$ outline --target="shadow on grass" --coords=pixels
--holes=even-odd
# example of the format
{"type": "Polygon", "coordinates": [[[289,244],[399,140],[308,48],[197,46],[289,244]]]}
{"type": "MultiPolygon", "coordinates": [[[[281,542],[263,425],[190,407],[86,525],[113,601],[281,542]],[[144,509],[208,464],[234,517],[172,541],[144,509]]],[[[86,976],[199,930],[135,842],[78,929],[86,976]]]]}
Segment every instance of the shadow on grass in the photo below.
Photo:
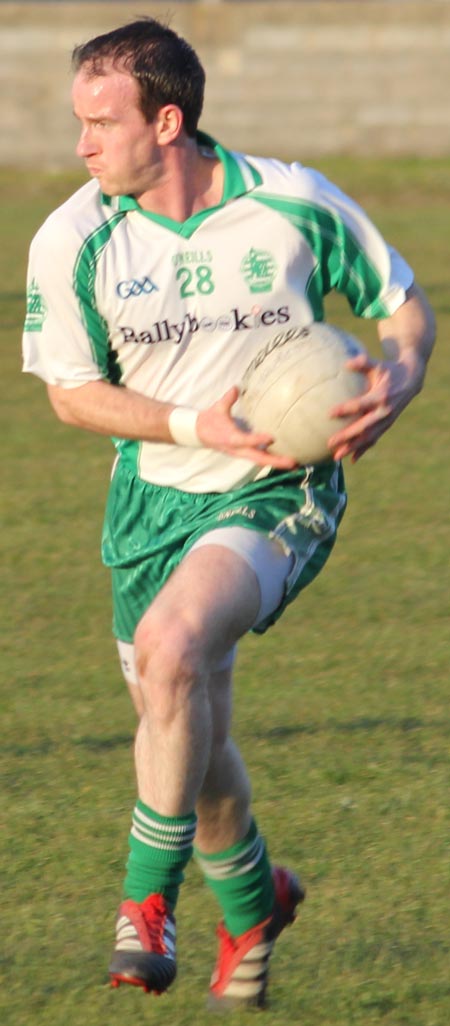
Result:
{"type": "MultiPolygon", "coordinates": [[[[407,733],[423,730],[436,730],[445,735],[450,733],[450,720],[427,720],[411,717],[400,718],[380,717],[361,717],[345,722],[338,722],[331,720],[314,723],[295,724],[274,726],[266,730],[252,730],[252,736],[262,740],[282,743],[290,738],[303,735],[310,736],[333,733],[357,734],[362,733],[373,733],[379,730],[389,730],[395,733],[407,733]]],[[[130,733],[105,736],[87,735],[62,741],[44,738],[27,743],[8,743],[0,745],[0,754],[16,757],[47,755],[67,745],[100,754],[133,745],[134,735],[130,733]]]]}
{"type": "Polygon", "coordinates": [[[64,741],[45,738],[28,743],[9,743],[0,745],[0,755],[8,755],[13,757],[22,758],[26,756],[44,756],[55,752],[68,745],[98,753],[107,752],[125,747],[129,748],[134,739],[132,734],[120,734],[109,737],[86,736],[64,741]]]}
{"type": "Polygon", "coordinates": [[[396,718],[388,717],[361,717],[345,722],[337,722],[333,720],[324,721],[320,723],[293,724],[276,726],[265,731],[256,731],[256,736],[260,739],[276,741],[282,741],[292,736],[307,735],[314,735],[333,732],[340,733],[372,733],[380,729],[388,729],[395,732],[407,733],[424,729],[437,729],[445,733],[450,732],[450,721],[429,721],[413,717],[396,718]]]}
{"type": "Polygon", "coordinates": [[[124,747],[128,747],[133,743],[134,737],[132,734],[123,734],[110,737],[85,736],[80,738],[74,739],[72,743],[76,747],[84,748],[88,750],[97,752],[108,751],[124,747]]]}

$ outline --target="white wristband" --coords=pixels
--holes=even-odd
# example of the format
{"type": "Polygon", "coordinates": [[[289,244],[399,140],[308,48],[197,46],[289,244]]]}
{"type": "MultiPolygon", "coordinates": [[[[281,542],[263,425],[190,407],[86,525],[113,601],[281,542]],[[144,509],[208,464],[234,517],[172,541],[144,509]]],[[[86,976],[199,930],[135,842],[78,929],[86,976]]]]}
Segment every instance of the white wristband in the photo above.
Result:
{"type": "Polygon", "coordinates": [[[168,422],[170,432],[174,441],[177,445],[189,447],[198,447],[202,445],[197,432],[198,411],[190,407],[178,406],[171,411],[168,422]]]}

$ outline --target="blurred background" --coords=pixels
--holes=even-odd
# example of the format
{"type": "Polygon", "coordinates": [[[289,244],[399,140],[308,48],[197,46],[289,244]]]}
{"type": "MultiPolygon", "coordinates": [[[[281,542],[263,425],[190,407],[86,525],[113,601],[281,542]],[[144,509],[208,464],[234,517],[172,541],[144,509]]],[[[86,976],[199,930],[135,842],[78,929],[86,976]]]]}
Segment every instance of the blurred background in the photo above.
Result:
{"type": "MultiPolygon", "coordinates": [[[[254,780],[255,810],[274,860],[299,870],[309,893],[298,924],[276,945],[269,1026],[449,1026],[450,728],[448,701],[450,569],[448,555],[450,332],[449,246],[450,230],[450,3],[445,0],[284,0],[12,3],[0,2],[0,323],[2,360],[0,541],[1,591],[0,792],[4,801],[0,849],[4,946],[0,956],[0,1022],[5,1026],[157,1026],[210,1026],[204,1003],[214,956],[215,905],[192,863],[178,908],[180,975],[166,1002],[109,989],[106,973],[135,791],[131,752],[135,723],[111,636],[110,582],[97,551],[113,453],[109,439],[68,428],[53,417],[42,382],[21,373],[20,341],[25,311],[25,275],[29,242],[44,218],[87,178],[74,153],[78,127],[70,112],[70,56],[73,46],[144,13],[166,20],[195,45],[209,76],[202,127],[233,148],[312,163],[362,204],[387,239],[407,257],[436,311],[439,338],[423,392],[365,459],[345,466],[350,502],[329,567],[264,638],[249,636],[241,643],[237,671],[234,733],[254,780]]],[[[327,318],[355,333],[379,356],[374,322],[355,320],[341,296],[327,300],[327,318]]],[[[255,1023],[244,1012],[233,1026],[255,1023]]]]}
{"type": "Polygon", "coordinates": [[[74,45],[142,14],[160,17],[191,41],[205,65],[208,76],[203,128],[214,132],[225,144],[286,159],[324,154],[441,156],[450,153],[450,3],[446,0],[305,0],[257,2],[225,0],[138,2],[32,2],[0,3],[0,163],[38,165],[57,170],[75,163],[76,124],[70,117],[70,54],[74,45]]]}

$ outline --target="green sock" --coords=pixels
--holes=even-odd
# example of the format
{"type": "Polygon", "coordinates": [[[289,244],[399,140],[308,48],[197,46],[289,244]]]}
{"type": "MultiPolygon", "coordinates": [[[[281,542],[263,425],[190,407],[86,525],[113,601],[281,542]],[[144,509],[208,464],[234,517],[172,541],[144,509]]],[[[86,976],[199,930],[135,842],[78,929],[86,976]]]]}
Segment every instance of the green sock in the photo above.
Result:
{"type": "Polygon", "coordinates": [[[124,896],[141,903],[149,894],[158,893],[164,897],[173,910],[176,904],[179,888],[184,876],[183,871],[192,854],[196,823],[196,813],[181,817],[162,817],[138,799],[133,813],[132,824],[129,840],[130,853],[127,863],[127,873],[124,885],[124,896]]]}
{"type": "Polygon", "coordinates": [[[263,838],[259,834],[256,824],[253,820],[249,831],[244,839],[221,853],[210,855],[204,855],[196,849],[195,856],[208,884],[217,898],[222,909],[226,928],[236,938],[271,915],[274,899],[274,890],[270,863],[263,838]]]}

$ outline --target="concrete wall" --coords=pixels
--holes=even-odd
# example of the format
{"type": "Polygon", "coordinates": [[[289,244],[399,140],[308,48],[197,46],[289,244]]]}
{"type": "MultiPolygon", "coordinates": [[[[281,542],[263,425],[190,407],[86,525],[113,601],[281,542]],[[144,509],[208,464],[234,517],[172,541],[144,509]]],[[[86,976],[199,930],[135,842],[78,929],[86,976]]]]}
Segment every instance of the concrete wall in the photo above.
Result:
{"type": "Polygon", "coordinates": [[[56,2],[50,3],[0,3],[0,164],[32,164],[57,168],[73,164],[76,127],[71,114],[69,53],[74,45],[143,13],[166,19],[194,44],[208,72],[208,88],[202,127],[234,147],[303,159],[329,153],[447,155],[450,151],[450,0],[327,0],[309,0],[260,2],[221,0],[174,2],[56,2]]]}

